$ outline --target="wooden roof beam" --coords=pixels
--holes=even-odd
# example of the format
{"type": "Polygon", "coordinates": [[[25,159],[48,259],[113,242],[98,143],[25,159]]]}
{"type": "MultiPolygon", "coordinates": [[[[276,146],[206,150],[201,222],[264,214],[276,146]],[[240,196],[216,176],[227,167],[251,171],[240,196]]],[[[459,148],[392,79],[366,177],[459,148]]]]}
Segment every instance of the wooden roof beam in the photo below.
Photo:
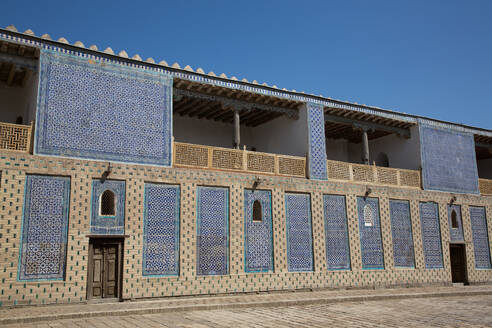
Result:
{"type": "Polygon", "coordinates": [[[399,128],[382,124],[347,118],[329,114],[325,114],[325,122],[331,122],[345,124],[353,126],[351,127],[373,130],[377,130],[384,131],[397,134],[406,138],[410,138],[411,134],[409,129],[399,128]]]}

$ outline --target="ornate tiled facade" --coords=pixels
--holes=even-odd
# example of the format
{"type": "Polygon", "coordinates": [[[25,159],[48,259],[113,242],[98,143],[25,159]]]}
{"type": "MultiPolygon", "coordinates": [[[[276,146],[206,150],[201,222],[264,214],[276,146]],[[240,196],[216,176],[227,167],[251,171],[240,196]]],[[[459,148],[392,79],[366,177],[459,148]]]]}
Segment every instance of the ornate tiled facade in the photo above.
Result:
{"type": "Polygon", "coordinates": [[[70,178],[36,175],[27,175],[26,180],[24,215],[22,225],[22,236],[19,263],[18,280],[24,280],[63,279],[65,272],[68,219],[68,211],[70,195],[70,178]]]}
{"type": "Polygon", "coordinates": [[[323,195],[324,216],[325,232],[326,256],[327,270],[350,270],[350,255],[346,208],[346,201],[344,195],[323,195]]]}
{"type": "Polygon", "coordinates": [[[361,250],[362,266],[363,269],[384,269],[384,253],[382,243],[379,209],[379,201],[377,198],[363,197],[358,196],[357,200],[358,221],[359,225],[361,250]]]}
{"type": "Polygon", "coordinates": [[[40,80],[36,125],[36,141],[35,152],[40,154],[148,164],[171,165],[172,107],[172,80],[166,75],[159,73],[129,69],[123,66],[103,63],[89,58],[82,58],[56,52],[43,50],[40,59],[40,80]]]}
{"type": "Polygon", "coordinates": [[[432,202],[422,202],[420,205],[420,211],[422,240],[424,253],[425,263],[426,268],[432,269],[441,268],[443,267],[443,258],[441,241],[440,216],[437,203],[432,202]]]}
{"type": "Polygon", "coordinates": [[[475,158],[475,147],[473,135],[455,130],[440,128],[421,123],[419,125],[422,168],[422,177],[424,189],[463,193],[478,193],[478,177],[476,160],[470,160],[475,158]]]}
{"type": "Polygon", "coordinates": [[[475,261],[475,268],[480,269],[490,269],[492,268],[491,264],[490,249],[487,225],[486,211],[484,207],[469,206],[472,235],[475,261]]]}
{"type": "Polygon", "coordinates": [[[309,194],[298,194],[286,193],[285,198],[285,210],[287,238],[287,248],[288,270],[292,272],[299,271],[313,271],[313,251],[311,215],[311,203],[309,194]]]}
{"type": "Polygon", "coordinates": [[[450,234],[450,242],[464,242],[463,228],[461,210],[461,206],[459,205],[448,205],[448,222],[450,234]],[[454,212],[456,216],[456,219],[457,227],[453,227],[452,220],[453,215],[452,214],[454,210],[454,212]]]}
{"type": "Polygon", "coordinates": [[[273,250],[272,227],[272,200],[271,191],[265,190],[258,190],[244,189],[244,211],[245,233],[245,272],[264,272],[273,271],[273,250]],[[253,221],[253,207],[255,200],[261,204],[261,220],[253,221]]]}
{"type": "Polygon", "coordinates": [[[92,180],[91,226],[90,231],[93,234],[108,235],[124,235],[125,207],[125,196],[126,192],[125,187],[125,181],[107,180],[101,181],[103,180],[92,180]],[[114,215],[103,215],[101,212],[101,195],[107,190],[111,191],[115,196],[114,202],[115,208],[114,215]]]}
{"type": "Polygon", "coordinates": [[[410,205],[408,201],[396,200],[390,200],[389,204],[390,206],[390,213],[393,248],[393,255],[395,267],[401,267],[412,268],[415,266],[414,253],[414,248],[412,232],[412,227],[410,213],[410,205]]]}
{"type": "Polygon", "coordinates": [[[146,276],[154,276],[175,275],[179,275],[179,225],[180,217],[179,213],[180,199],[180,189],[178,185],[174,185],[147,183],[145,184],[143,228],[143,265],[142,274],[146,276]]]}
{"type": "Polygon", "coordinates": [[[229,243],[229,190],[226,188],[199,186],[197,192],[197,275],[226,275],[229,271],[228,267],[229,261],[228,255],[229,243]]]}
{"type": "Polygon", "coordinates": [[[309,176],[311,179],[326,180],[327,178],[326,149],[326,145],[324,113],[323,106],[309,103],[307,105],[308,132],[309,140],[308,162],[309,168],[309,176]]]}

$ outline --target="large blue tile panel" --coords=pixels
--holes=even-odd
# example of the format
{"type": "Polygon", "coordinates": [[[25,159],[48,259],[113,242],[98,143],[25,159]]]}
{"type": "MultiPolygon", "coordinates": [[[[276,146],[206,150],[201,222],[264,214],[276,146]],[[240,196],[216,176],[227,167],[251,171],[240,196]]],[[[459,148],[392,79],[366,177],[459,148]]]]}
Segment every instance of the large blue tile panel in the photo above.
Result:
{"type": "Polygon", "coordinates": [[[178,185],[173,185],[146,183],[145,186],[143,230],[144,230],[143,259],[143,276],[179,275],[179,244],[180,196],[180,189],[178,185]]]}
{"type": "Polygon", "coordinates": [[[431,202],[420,202],[420,213],[422,236],[425,266],[428,269],[436,269],[443,268],[442,248],[438,208],[438,204],[431,202]]]}
{"type": "Polygon", "coordinates": [[[310,195],[306,194],[285,193],[287,239],[287,248],[288,270],[292,272],[301,271],[313,271],[313,253],[312,232],[310,195]]]}
{"type": "Polygon", "coordinates": [[[345,196],[341,195],[323,195],[324,209],[325,233],[326,254],[327,270],[350,270],[351,266],[350,259],[350,254],[347,223],[346,204],[345,196]]]}
{"type": "Polygon", "coordinates": [[[104,63],[90,59],[42,49],[40,60],[39,92],[37,110],[35,145],[35,154],[62,156],[101,160],[171,166],[172,111],[172,78],[159,72],[126,67],[118,64],[104,63]]]}
{"type": "Polygon", "coordinates": [[[414,246],[413,241],[409,202],[401,200],[390,200],[390,214],[392,235],[393,247],[393,254],[395,267],[415,268],[414,251],[414,246]]]}
{"type": "Polygon", "coordinates": [[[124,235],[125,209],[125,181],[109,180],[102,181],[100,180],[93,180],[92,185],[92,194],[91,217],[91,226],[90,230],[92,234],[109,235],[124,235]],[[115,215],[101,215],[100,208],[101,195],[107,190],[113,192],[115,196],[115,215]]]}
{"type": "Polygon", "coordinates": [[[472,134],[435,127],[420,123],[419,125],[421,149],[422,172],[423,186],[425,190],[432,190],[465,193],[478,193],[478,174],[476,162],[474,138],[472,134]]]}
{"type": "Polygon", "coordinates": [[[18,280],[63,280],[65,273],[70,194],[70,177],[43,176],[39,175],[27,175],[26,178],[20,255],[18,273],[18,280]]]}
{"type": "Polygon", "coordinates": [[[357,202],[359,225],[361,250],[362,264],[362,269],[384,269],[384,256],[382,243],[379,208],[379,201],[377,198],[361,197],[357,197],[357,202]]]}
{"type": "Polygon", "coordinates": [[[309,151],[308,155],[309,175],[309,179],[325,180],[327,179],[326,152],[326,143],[324,113],[323,106],[318,104],[307,103],[308,134],[309,138],[309,151]]]}
{"type": "Polygon", "coordinates": [[[197,271],[198,275],[225,275],[229,272],[228,268],[229,222],[229,192],[228,188],[216,187],[207,187],[201,186],[197,188],[197,271]]]}
{"type": "Polygon", "coordinates": [[[472,233],[475,262],[475,267],[478,269],[491,269],[491,263],[490,250],[485,208],[483,207],[477,207],[469,206],[472,233]]]}
{"type": "Polygon", "coordinates": [[[245,233],[245,272],[264,272],[273,271],[273,256],[272,221],[271,192],[264,190],[256,190],[244,189],[245,233]],[[261,221],[253,221],[253,205],[256,200],[261,204],[261,221]]]}
{"type": "Polygon", "coordinates": [[[454,205],[448,205],[448,222],[450,237],[450,242],[464,242],[463,230],[462,219],[461,211],[461,207],[460,205],[456,205],[452,204],[454,205]],[[452,215],[453,209],[456,214],[457,224],[458,222],[458,226],[457,228],[453,228],[452,223],[452,215]]]}

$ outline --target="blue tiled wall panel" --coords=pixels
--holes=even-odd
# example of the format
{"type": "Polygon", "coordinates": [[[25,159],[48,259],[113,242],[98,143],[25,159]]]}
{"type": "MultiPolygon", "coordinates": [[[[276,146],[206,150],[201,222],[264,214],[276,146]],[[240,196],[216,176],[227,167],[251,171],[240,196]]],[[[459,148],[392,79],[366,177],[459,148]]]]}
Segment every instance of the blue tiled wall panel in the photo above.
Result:
{"type": "Polygon", "coordinates": [[[422,202],[420,205],[420,213],[422,236],[425,266],[428,269],[436,269],[443,268],[443,264],[441,240],[438,206],[436,203],[430,202],[422,202]]]}
{"type": "Polygon", "coordinates": [[[244,189],[245,231],[245,272],[264,272],[273,271],[272,219],[271,196],[271,192],[264,190],[256,190],[244,189]],[[253,221],[253,203],[257,200],[260,202],[262,211],[262,221],[253,221]]]}
{"type": "Polygon", "coordinates": [[[422,172],[423,186],[425,190],[433,190],[464,193],[478,193],[478,176],[473,135],[461,132],[436,128],[420,123],[419,125],[421,149],[422,172]]]}
{"type": "Polygon", "coordinates": [[[306,194],[285,193],[286,218],[287,236],[287,248],[288,270],[292,272],[301,271],[313,271],[313,253],[312,232],[310,195],[306,194]]]}
{"type": "Polygon", "coordinates": [[[312,179],[323,180],[327,180],[326,153],[326,139],[324,125],[324,115],[323,106],[317,104],[307,103],[307,117],[308,121],[309,149],[308,157],[309,173],[309,177],[312,179]]]}
{"type": "Polygon", "coordinates": [[[124,235],[125,210],[125,181],[110,180],[106,180],[103,182],[100,180],[93,180],[92,185],[92,195],[91,218],[91,226],[90,230],[92,234],[109,235],[124,235]],[[100,203],[101,195],[105,190],[109,190],[113,192],[115,196],[115,215],[111,216],[104,216],[100,215],[100,203]]]}
{"type": "Polygon", "coordinates": [[[325,233],[326,254],[327,270],[350,270],[351,265],[350,260],[350,254],[347,223],[346,204],[345,196],[341,195],[323,195],[324,209],[325,233]]]}
{"type": "Polygon", "coordinates": [[[145,186],[143,230],[144,230],[143,259],[143,276],[179,275],[179,246],[180,194],[180,188],[176,185],[170,185],[146,183],[145,186]]]}
{"type": "Polygon", "coordinates": [[[35,146],[35,153],[39,154],[125,162],[171,166],[172,109],[172,79],[166,75],[161,73],[128,68],[121,65],[106,63],[102,64],[94,60],[42,49],[40,60],[39,92],[37,110],[35,146]]]}
{"type": "Polygon", "coordinates": [[[491,269],[491,263],[490,250],[485,208],[483,207],[477,207],[469,206],[472,233],[475,262],[475,267],[478,269],[491,269]]]}
{"type": "Polygon", "coordinates": [[[383,253],[379,209],[379,201],[377,198],[361,197],[357,197],[357,202],[359,225],[361,250],[362,266],[363,269],[384,269],[384,255],[383,253]],[[370,211],[372,219],[372,223],[370,226],[366,225],[364,216],[367,215],[368,211],[370,211]]]}
{"type": "Polygon", "coordinates": [[[413,241],[409,202],[400,200],[390,200],[389,204],[390,206],[390,214],[392,235],[394,263],[396,267],[402,267],[411,268],[415,267],[414,252],[414,246],[413,241]]]}
{"type": "Polygon", "coordinates": [[[464,242],[463,229],[462,223],[461,206],[459,205],[448,205],[448,222],[450,237],[450,242],[464,242]],[[452,213],[453,209],[456,213],[457,217],[458,228],[453,228],[452,225],[452,213]]]}
{"type": "Polygon", "coordinates": [[[67,234],[69,215],[70,187],[70,178],[66,177],[43,176],[37,175],[27,175],[26,180],[21,242],[18,278],[20,280],[64,280],[67,245],[67,234]]]}
{"type": "Polygon", "coordinates": [[[229,222],[229,189],[220,187],[207,187],[201,186],[197,188],[197,271],[198,275],[224,275],[228,274],[228,244],[229,230],[228,226],[229,222]]]}

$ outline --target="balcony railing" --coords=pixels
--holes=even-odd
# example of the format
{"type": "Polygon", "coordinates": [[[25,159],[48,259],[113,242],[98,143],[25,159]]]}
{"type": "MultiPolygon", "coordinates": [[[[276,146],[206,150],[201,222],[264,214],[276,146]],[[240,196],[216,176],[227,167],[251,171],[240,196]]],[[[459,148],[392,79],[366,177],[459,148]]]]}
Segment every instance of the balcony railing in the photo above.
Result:
{"type": "Polygon", "coordinates": [[[300,157],[263,153],[254,151],[240,150],[191,144],[178,142],[174,142],[174,155],[173,162],[174,166],[225,170],[229,170],[243,172],[268,174],[285,176],[306,177],[306,158],[300,157]]]}
{"type": "Polygon", "coordinates": [[[488,195],[492,195],[492,180],[488,179],[479,179],[479,189],[481,194],[488,195]]]}
{"type": "Polygon", "coordinates": [[[22,152],[31,153],[31,149],[33,128],[33,124],[29,125],[24,125],[5,123],[0,123],[0,150],[4,150],[18,152],[22,152]]]}
{"type": "Polygon", "coordinates": [[[421,183],[420,172],[416,170],[411,170],[391,168],[381,167],[373,165],[354,164],[352,163],[329,160],[327,160],[327,171],[329,180],[335,180],[350,181],[367,184],[385,185],[421,189],[421,183]]]}

